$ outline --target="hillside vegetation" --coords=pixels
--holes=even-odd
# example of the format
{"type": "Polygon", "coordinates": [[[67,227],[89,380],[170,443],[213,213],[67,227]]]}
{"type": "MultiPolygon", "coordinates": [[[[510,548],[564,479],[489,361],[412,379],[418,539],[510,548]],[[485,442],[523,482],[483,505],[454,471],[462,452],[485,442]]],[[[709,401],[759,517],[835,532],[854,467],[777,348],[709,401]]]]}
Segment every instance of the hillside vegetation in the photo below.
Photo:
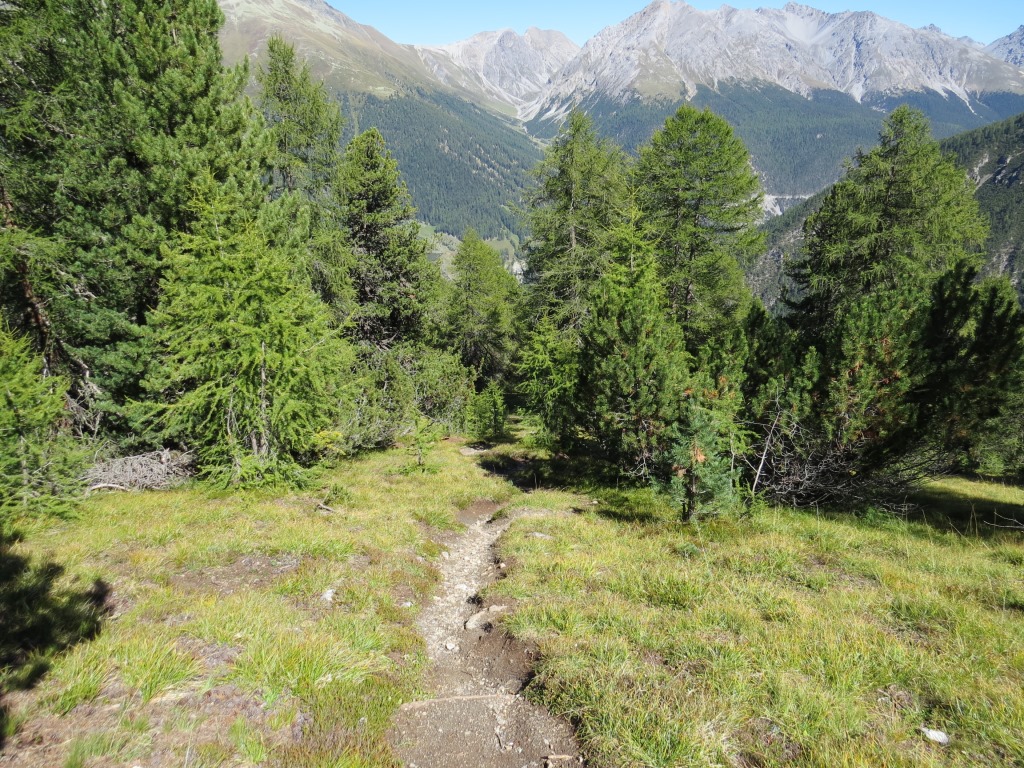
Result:
{"type": "Polygon", "coordinates": [[[928,522],[762,508],[750,517],[684,524],[657,495],[575,480],[542,452],[509,443],[477,458],[460,455],[458,441],[441,443],[428,455],[429,472],[418,471],[414,451],[399,449],[367,457],[324,474],[306,493],[212,493],[201,487],[162,492],[97,494],[84,502],[73,520],[37,520],[3,558],[32,557],[29,571],[5,570],[0,586],[6,616],[17,591],[34,583],[37,604],[83,605],[91,582],[104,585],[98,637],[67,625],[71,650],[54,656],[46,647],[4,669],[0,746],[7,765],[89,766],[128,763],[203,766],[396,766],[385,737],[392,712],[423,690],[423,651],[412,622],[431,594],[445,541],[459,528],[453,513],[478,499],[508,501],[567,515],[517,521],[501,546],[510,574],[485,596],[518,606],[503,627],[517,637],[539,644],[543,659],[528,694],[574,722],[592,764],[618,766],[780,765],[1016,765],[1024,756],[1024,659],[1021,655],[1024,544],[1020,534],[989,527],[1024,508],[1024,496],[1017,490],[974,483],[936,484],[921,509],[928,522]],[[528,496],[484,469],[509,471],[535,489],[528,496]],[[941,729],[953,739],[949,748],[930,743],[919,728],[941,729]],[[33,690],[21,691],[46,667],[50,671],[33,690]],[[60,563],[67,575],[44,571],[46,563],[60,563]]]}
{"type": "Polygon", "coordinates": [[[419,93],[385,99],[373,97],[351,97],[343,100],[350,122],[349,131],[356,132],[362,128],[377,127],[385,137],[401,167],[419,218],[445,233],[460,235],[472,227],[486,238],[500,239],[510,233],[522,234],[522,221],[513,208],[521,199],[528,182],[529,171],[541,157],[541,149],[517,127],[455,97],[437,93],[419,93]]]}
{"type": "Polygon", "coordinates": [[[1020,215],[1024,207],[1024,113],[1010,119],[949,138],[942,142],[944,150],[952,153],[962,167],[967,169],[978,186],[976,194],[982,209],[990,218],[991,230],[986,246],[990,261],[990,268],[994,273],[1010,275],[1018,289],[1024,291],[1021,254],[1024,247],[1024,216],[1020,215]]]}
{"type": "MultiPolygon", "coordinates": [[[[509,273],[511,235],[497,249],[470,227],[435,251],[384,134],[362,124],[365,109],[400,107],[400,101],[341,104],[289,41],[273,35],[255,66],[224,67],[215,0],[21,1],[0,3],[0,670],[4,765],[394,766],[388,723],[418,742],[442,765],[463,704],[480,715],[471,732],[517,765],[524,727],[538,761],[575,761],[579,746],[564,721],[550,730],[571,755],[550,755],[517,685],[529,683],[534,643],[545,653],[530,694],[573,722],[595,765],[1020,764],[1020,494],[964,481],[934,483],[950,472],[1015,481],[1024,474],[1024,310],[1009,278],[986,273],[982,250],[990,232],[970,178],[936,142],[923,111],[896,107],[803,220],[803,249],[785,268],[785,313],[768,312],[743,273],[764,249],[764,193],[746,145],[721,114],[682,104],[630,154],[576,109],[543,150],[522,203],[523,253],[509,273]],[[462,661],[447,668],[475,685],[443,688],[423,674],[427,659],[472,661],[465,634],[487,625],[519,635],[513,679],[462,661]],[[465,603],[503,571],[501,620],[465,603]],[[505,568],[488,563],[488,548],[508,525],[505,568]],[[516,503],[501,526],[487,527],[504,500],[516,503]],[[437,581],[446,597],[420,614],[437,581]],[[504,729],[491,721],[515,710],[521,719],[504,729]]],[[[424,169],[443,183],[494,185],[508,156],[484,137],[448,149],[473,154],[475,182],[447,170],[442,157],[424,169]]],[[[452,103],[450,114],[482,131],[488,122],[452,103]]]]}

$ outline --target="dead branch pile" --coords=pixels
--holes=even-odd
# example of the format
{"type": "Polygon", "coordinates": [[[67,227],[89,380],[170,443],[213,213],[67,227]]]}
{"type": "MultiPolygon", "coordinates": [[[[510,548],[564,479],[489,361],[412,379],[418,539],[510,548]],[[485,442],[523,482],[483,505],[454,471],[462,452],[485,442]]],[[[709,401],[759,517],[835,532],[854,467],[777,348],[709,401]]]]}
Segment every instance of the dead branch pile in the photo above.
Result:
{"type": "Polygon", "coordinates": [[[171,488],[182,483],[193,475],[194,469],[194,458],[191,454],[178,451],[164,450],[139,455],[117,458],[97,463],[88,470],[84,478],[89,490],[154,490],[171,488]]]}

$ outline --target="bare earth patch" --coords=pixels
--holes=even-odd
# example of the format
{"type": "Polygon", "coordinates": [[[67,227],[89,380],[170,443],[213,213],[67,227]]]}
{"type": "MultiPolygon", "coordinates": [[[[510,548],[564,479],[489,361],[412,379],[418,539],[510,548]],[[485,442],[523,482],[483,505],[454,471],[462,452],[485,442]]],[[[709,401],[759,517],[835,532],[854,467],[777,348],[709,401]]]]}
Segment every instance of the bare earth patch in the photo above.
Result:
{"type": "Polygon", "coordinates": [[[495,519],[500,505],[480,501],[463,510],[458,517],[469,529],[451,543],[440,564],[443,581],[438,593],[420,615],[417,625],[424,638],[431,665],[428,675],[429,699],[407,703],[398,711],[388,736],[396,755],[409,768],[488,766],[495,768],[514,768],[579,765],[582,761],[571,726],[521,696],[536,658],[536,649],[513,640],[500,629],[500,617],[514,607],[511,601],[483,603],[478,592],[498,578],[502,570],[494,555],[495,543],[515,518],[532,513],[521,509],[495,519]]]}

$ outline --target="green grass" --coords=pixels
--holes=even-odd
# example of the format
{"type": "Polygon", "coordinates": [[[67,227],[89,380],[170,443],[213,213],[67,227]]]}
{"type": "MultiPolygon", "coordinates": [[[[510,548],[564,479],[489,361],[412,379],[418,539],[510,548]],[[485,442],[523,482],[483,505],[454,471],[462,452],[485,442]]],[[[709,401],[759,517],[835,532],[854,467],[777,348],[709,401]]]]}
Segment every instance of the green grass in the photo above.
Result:
{"type": "MultiPolygon", "coordinates": [[[[509,577],[491,588],[495,596],[518,598],[518,611],[505,622],[514,635],[538,643],[543,658],[531,695],[576,723],[588,757],[594,766],[1021,766],[1024,754],[1024,534],[989,528],[982,537],[961,535],[951,528],[878,517],[828,516],[783,509],[765,509],[750,517],[683,524],[654,494],[588,487],[586,496],[565,491],[536,493],[529,502],[574,515],[516,521],[505,541],[502,555],[513,564],[509,577]],[[945,730],[953,741],[945,748],[929,743],[920,728],[945,730]],[[539,530],[551,539],[528,535],[539,530]]],[[[931,488],[948,505],[1023,504],[1022,490],[948,479],[931,488]]]]}
{"type": "MultiPolygon", "coordinates": [[[[28,525],[15,553],[64,565],[67,585],[98,579],[109,585],[112,612],[96,637],[48,659],[50,670],[8,718],[6,729],[30,735],[38,723],[53,723],[70,734],[47,753],[50,763],[71,768],[117,759],[145,765],[150,755],[171,753],[180,765],[395,766],[384,736],[393,711],[416,693],[425,659],[412,621],[437,579],[435,529],[457,530],[455,511],[477,499],[507,500],[517,492],[458,453],[459,442],[443,442],[430,451],[433,473],[403,472],[413,461],[405,450],[395,450],[361,457],[323,475],[318,489],[290,495],[215,492],[198,487],[159,493],[107,494],[89,498],[73,521],[40,520],[28,525]],[[130,722],[117,714],[130,711],[136,718],[130,722]]],[[[13,733],[4,751],[17,751],[19,734],[13,733]]]]}
{"type": "Polygon", "coordinates": [[[72,768],[115,762],[141,764],[159,753],[188,766],[396,766],[384,737],[395,709],[417,693],[425,660],[412,620],[437,580],[438,533],[459,528],[453,512],[482,497],[554,512],[515,521],[502,545],[509,576],[492,587],[493,596],[517,599],[506,629],[539,646],[542,660],[528,694],[576,723],[590,766],[1013,766],[1024,764],[1024,533],[999,527],[1024,510],[1024,492],[1012,487],[954,479],[937,480],[920,494],[921,513],[908,521],[886,516],[824,515],[765,507],[744,518],[725,517],[686,524],[653,492],[617,488],[598,472],[567,468],[521,446],[503,445],[476,460],[460,456],[457,442],[442,442],[429,453],[430,472],[409,471],[415,458],[399,450],[367,456],[324,474],[317,490],[284,496],[185,490],[92,497],[72,521],[38,521],[14,553],[65,565],[60,587],[69,590],[98,579],[109,585],[112,612],[97,635],[39,663],[50,670],[4,721],[11,752],[39,726],[63,730],[42,760],[72,768]],[[942,729],[953,739],[947,748],[927,742],[920,728],[942,729]],[[529,496],[483,469],[511,472],[529,496]]]}

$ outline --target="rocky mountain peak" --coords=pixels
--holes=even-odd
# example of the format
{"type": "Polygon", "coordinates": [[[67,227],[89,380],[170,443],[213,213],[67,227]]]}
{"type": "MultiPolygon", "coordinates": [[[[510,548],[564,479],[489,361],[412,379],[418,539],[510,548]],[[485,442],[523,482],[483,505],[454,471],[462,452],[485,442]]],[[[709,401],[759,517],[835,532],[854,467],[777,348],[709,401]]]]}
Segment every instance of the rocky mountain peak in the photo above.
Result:
{"type": "Polygon", "coordinates": [[[698,10],[682,2],[656,0],[636,14],[594,36],[559,74],[536,115],[557,118],[570,102],[586,101],[592,93],[623,100],[634,97],[671,100],[693,95],[698,85],[716,90],[726,82],[759,82],[777,85],[806,98],[821,90],[841,91],[860,101],[871,94],[931,91],[969,104],[973,94],[990,91],[1024,93],[1024,75],[975,45],[948,36],[934,26],[919,31],[871,12],[829,13],[791,1],[782,9],[737,9],[725,6],[709,11],[698,10]]]}
{"type": "Polygon", "coordinates": [[[579,47],[561,32],[531,28],[522,35],[508,29],[480,33],[468,39],[444,46],[433,47],[417,46],[416,50],[423,62],[440,81],[453,87],[478,93],[497,106],[510,106],[518,112],[538,97],[548,84],[553,75],[578,53],[579,47]]]}
{"type": "Polygon", "coordinates": [[[995,41],[984,49],[988,53],[1019,68],[1024,69],[1024,25],[1021,25],[1016,31],[995,41]]]}

